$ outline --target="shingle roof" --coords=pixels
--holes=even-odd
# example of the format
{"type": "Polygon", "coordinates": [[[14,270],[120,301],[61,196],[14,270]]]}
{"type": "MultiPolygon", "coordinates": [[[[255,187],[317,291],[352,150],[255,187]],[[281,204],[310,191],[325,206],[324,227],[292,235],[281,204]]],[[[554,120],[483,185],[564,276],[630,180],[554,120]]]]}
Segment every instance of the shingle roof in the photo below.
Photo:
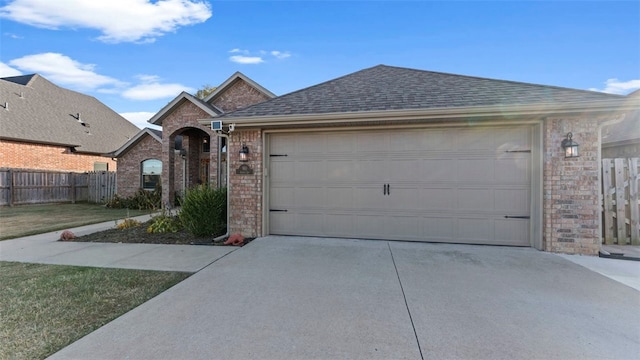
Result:
{"type": "Polygon", "coordinates": [[[7,104],[8,109],[0,108],[2,119],[0,126],[0,138],[39,143],[71,145],[77,146],[77,152],[103,154],[116,150],[136,134],[139,129],[117,113],[93,97],[59,87],[37,74],[23,76],[0,78],[0,104],[7,104]]]}
{"type": "Polygon", "coordinates": [[[574,89],[443,73],[380,65],[300,90],[227,114],[222,116],[229,118],[264,116],[298,115],[371,111],[427,109],[483,106],[554,103],[567,102],[594,101],[624,98],[624,96],[574,89]]]}

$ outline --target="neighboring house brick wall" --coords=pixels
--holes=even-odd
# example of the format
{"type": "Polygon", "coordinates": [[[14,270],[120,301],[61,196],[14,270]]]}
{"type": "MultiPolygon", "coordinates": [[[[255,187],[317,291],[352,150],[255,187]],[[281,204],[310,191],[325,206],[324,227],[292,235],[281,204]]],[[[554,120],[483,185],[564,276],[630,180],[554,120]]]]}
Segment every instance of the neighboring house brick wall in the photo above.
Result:
{"type": "Polygon", "coordinates": [[[543,209],[544,213],[543,224],[543,234],[544,250],[554,252],[593,255],[597,255],[601,243],[599,191],[601,186],[599,173],[598,154],[599,147],[598,128],[600,121],[592,118],[547,118],[544,128],[544,150],[543,209]],[[576,158],[565,158],[561,143],[568,131],[573,133],[573,138],[579,145],[580,156],[576,158]]]}
{"type": "Polygon", "coordinates": [[[239,80],[225,91],[218,97],[214,99],[213,104],[225,112],[229,112],[233,111],[258,103],[271,99],[242,80],[239,80]]]}
{"type": "Polygon", "coordinates": [[[116,171],[116,162],[107,157],[96,155],[70,152],[69,147],[3,140],[0,143],[0,166],[8,168],[77,172],[85,172],[94,170],[94,164],[97,162],[107,163],[109,171],[116,171]]]}
{"type": "Polygon", "coordinates": [[[141,162],[148,159],[162,159],[162,144],[147,134],[144,138],[128,151],[118,158],[117,183],[117,192],[120,197],[126,197],[133,196],[141,187],[141,162]]]}
{"type": "Polygon", "coordinates": [[[263,163],[262,134],[261,130],[237,131],[231,135],[229,147],[230,167],[230,186],[229,190],[230,210],[231,217],[229,229],[231,234],[240,233],[247,237],[254,237],[262,235],[262,200],[263,192],[262,185],[263,163]],[[249,161],[244,163],[239,161],[239,153],[243,143],[249,148],[249,161]],[[237,175],[236,170],[243,164],[247,164],[253,171],[253,175],[237,175]]]}

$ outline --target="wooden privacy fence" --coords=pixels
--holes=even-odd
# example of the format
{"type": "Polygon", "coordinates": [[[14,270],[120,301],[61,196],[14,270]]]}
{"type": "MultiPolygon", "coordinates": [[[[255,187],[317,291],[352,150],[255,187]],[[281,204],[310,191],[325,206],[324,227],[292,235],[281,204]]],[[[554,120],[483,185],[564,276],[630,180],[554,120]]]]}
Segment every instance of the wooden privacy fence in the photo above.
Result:
{"type": "Polygon", "coordinates": [[[116,172],[92,172],[82,173],[11,169],[2,168],[0,172],[0,205],[14,205],[48,203],[65,202],[84,202],[103,203],[111,199],[116,191],[116,172]]]}
{"type": "Polygon", "coordinates": [[[640,245],[640,206],[638,194],[639,175],[639,168],[640,162],[638,158],[602,159],[603,207],[603,244],[634,245],[640,245]]]}

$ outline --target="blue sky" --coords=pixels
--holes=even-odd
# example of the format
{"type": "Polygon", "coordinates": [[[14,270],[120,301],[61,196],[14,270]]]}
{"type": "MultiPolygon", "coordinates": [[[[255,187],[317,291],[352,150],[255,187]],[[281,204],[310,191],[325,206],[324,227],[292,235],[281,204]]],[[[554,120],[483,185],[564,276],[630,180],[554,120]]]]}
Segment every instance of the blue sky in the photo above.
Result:
{"type": "Polygon", "coordinates": [[[492,1],[216,1],[180,0],[0,0],[0,77],[38,73],[58,85],[94,96],[139,126],[147,126],[146,121],[183,90],[193,93],[204,85],[219,85],[236,71],[240,71],[278,96],[362,69],[380,64],[499,79],[625,94],[640,88],[640,1],[492,1]]]}

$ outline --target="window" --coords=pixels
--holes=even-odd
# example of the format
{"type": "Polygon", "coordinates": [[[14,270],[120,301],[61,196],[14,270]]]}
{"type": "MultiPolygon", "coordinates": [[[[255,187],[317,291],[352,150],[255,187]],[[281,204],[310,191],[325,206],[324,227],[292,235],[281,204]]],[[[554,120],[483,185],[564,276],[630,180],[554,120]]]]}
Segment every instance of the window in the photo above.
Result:
{"type": "Polygon", "coordinates": [[[162,161],[155,159],[149,159],[141,162],[142,178],[142,188],[145,190],[153,190],[160,185],[160,178],[162,171],[162,161]]]}
{"type": "Polygon", "coordinates": [[[108,171],[108,163],[104,162],[94,162],[93,171],[108,171]]]}

